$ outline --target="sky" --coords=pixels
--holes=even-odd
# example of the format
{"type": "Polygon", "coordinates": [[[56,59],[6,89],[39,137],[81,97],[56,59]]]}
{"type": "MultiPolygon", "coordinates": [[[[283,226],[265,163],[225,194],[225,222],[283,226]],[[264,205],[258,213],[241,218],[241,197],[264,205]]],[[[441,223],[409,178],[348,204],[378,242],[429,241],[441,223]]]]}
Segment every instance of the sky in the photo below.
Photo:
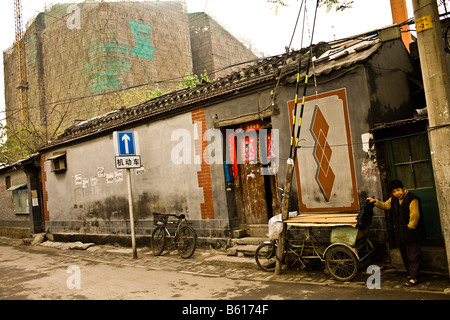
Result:
{"type": "MultiPolygon", "coordinates": [[[[265,0],[186,0],[188,12],[205,12],[211,16],[231,33],[242,41],[250,43],[255,50],[263,53],[267,56],[283,54],[291,39],[301,2],[297,0],[285,0],[289,7],[280,7],[277,13],[274,6],[265,0]]],[[[363,33],[392,24],[392,19],[389,0],[355,0],[353,8],[340,12],[331,11],[327,13],[325,8],[319,8],[317,15],[313,43],[321,41],[329,41],[363,33]]],[[[13,44],[15,36],[14,0],[0,0],[0,28],[1,32],[0,47],[2,53],[13,44]]],[[[44,0],[22,0],[22,9],[23,19],[25,23],[39,12],[43,11],[46,4],[59,2],[44,0]]],[[[0,122],[4,119],[5,113],[3,63],[3,54],[0,55],[0,122]]],[[[307,1],[307,24],[311,32],[313,23],[315,0],[307,1]]],[[[301,49],[301,19],[298,25],[292,48],[301,49]]],[[[308,33],[303,37],[303,46],[309,46],[310,40],[308,33]]],[[[413,16],[411,0],[407,0],[409,18],[413,16]]],[[[59,1],[73,3],[85,1],[75,1],[59,1]]]]}

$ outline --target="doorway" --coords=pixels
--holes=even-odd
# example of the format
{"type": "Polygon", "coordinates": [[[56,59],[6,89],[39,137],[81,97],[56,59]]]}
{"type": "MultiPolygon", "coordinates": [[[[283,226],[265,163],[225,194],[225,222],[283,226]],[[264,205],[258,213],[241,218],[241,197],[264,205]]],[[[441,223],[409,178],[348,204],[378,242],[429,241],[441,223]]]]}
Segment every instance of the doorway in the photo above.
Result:
{"type": "Polygon", "coordinates": [[[277,176],[275,168],[278,165],[270,122],[270,119],[242,124],[227,129],[227,138],[228,158],[227,160],[230,164],[230,174],[233,178],[233,187],[237,213],[239,228],[246,230],[247,235],[252,236],[266,236],[268,220],[273,216],[280,212],[280,199],[277,182],[277,176]]]}
{"type": "MultiPolygon", "coordinates": [[[[434,183],[434,179],[430,155],[430,151],[426,129],[420,134],[407,136],[399,138],[395,138],[386,142],[388,161],[392,180],[397,179],[402,181],[405,188],[411,191],[421,199],[421,205],[426,231],[426,235],[425,244],[439,245],[443,244],[443,238],[441,229],[439,211],[434,183]]],[[[415,132],[421,132],[420,129],[415,132]]]]}

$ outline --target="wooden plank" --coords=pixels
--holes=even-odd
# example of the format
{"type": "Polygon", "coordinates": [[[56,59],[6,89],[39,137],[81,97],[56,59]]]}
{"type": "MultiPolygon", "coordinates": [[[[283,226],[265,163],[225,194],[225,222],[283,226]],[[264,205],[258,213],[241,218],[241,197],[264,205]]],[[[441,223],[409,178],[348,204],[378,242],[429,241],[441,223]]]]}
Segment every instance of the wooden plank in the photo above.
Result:
{"type": "Polygon", "coordinates": [[[302,223],[299,222],[295,223],[288,223],[286,224],[290,226],[303,227],[328,227],[347,226],[356,227],[356,223],[302,223]]]}
{"type": "Polygon", "coordinates": [[[356,224],[357,222],[356,218],[358,214],[357,213],[353,214],[302,214],[296,217],[289,219],[284,222],[289,223],[318,223],[322,224],[327,223],[341,223],[356,224]]]}
{"type": "Polygon", "coordinates": [[[280,113],[279,109],[272,109],[270,110],[264,111],[262,112],[239,116],[235,118],[219,120],[220,121],[214,121],[214,125],[213,123],[214,128],[218,128],[222,127],[235,125],[253,121],[272,116],[277,115],[280,113]]]}

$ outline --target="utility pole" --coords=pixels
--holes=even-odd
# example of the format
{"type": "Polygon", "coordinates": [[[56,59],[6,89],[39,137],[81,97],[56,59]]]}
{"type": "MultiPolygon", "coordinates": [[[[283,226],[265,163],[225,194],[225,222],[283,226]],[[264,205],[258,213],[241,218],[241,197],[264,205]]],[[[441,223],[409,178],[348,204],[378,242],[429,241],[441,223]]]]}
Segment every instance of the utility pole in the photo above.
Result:
{"type": "Polygon", "coordinates": [[[287,162],[286,175],[282,205],[282,220],[283,224],[282,231],[280,234],[279,239],[276,255],[276,261],[275,274],[280,275],[282,271],[282,263],[284,255],[285,242],[287,226],[284,221],[288,219],[289,208],[290,202],[291,186],[292,182],[294,167],[294,161],[289,158],[287,162]]]}
{"type": "Polygon", "coordinates": [[[450,198],[450,117],[449,113],[450,89],[450,83],[443,42],[443,38],[436,0],[412,0],[416,27],[418,47],[428,114],[429,128],[428,132],[435,183],[442,230],[446,248],[448,265],[450,266],[450,208],[449,204],[450,198]]]}

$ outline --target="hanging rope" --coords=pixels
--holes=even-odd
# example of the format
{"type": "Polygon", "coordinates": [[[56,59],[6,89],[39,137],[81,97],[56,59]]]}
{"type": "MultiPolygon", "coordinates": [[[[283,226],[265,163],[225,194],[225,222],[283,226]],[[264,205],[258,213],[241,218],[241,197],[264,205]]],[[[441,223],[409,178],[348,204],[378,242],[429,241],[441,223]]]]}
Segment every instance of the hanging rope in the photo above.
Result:
{"type": "MultiPolygon", "coordinates": [[[[315,63],[312,54],[312,49],[311,52],[311,58],[313,73],[314,83],[315,89],[315,93],[317,105],[319,104],[318,91],[317,77],[316,76],[315,63]]],[[[308,33],[309,31],[309,22],[307,22],[308,26],[308,33]]]]}
{"type": "MultiPolygon", "coordinates": [[[[297,153],[296,150],[298,147],[299,138],[301,130],[302,121],[304,109],[308,78],[313,53],[312,50],[313,39],[315,27],[318,8],[319,0],[316,1],[315,11],[310,43],[310,54],[308,58],[304,86],[303,95],[297,129],[297,136],[294,135],[295,131],[296,119],[298,100],[298,94],[300,78],[301,63],[301,59],[299,59],[297,78],[296,93],[294,109],[293,122],[291,138],[290,157],[291,159],[293,156],[294,164],[295,162],[297,153]],[[294,139],[296,140],[294,147],[294,139]]],[[[306,5],[305,8],[306,11],[306,5]]]]}
{"type": "MultiPolygon", "coordinates": [[[[303,5],[306,1],[307,0],[302,0],[297,17],[294,28],[289,45],[286,49],[286,53],[285,56],[280,72],[275,89],[273,90],[272,101],[272,105],[275,105],[275,101],[277,92],[285,65],[288,57],[289,53],[294,37],[297,27],[299,19],[303,6],[303,5]]],[[[302,36],[303,34],[303,28],[302,30],[302,36]]],[[[303,41],[302,39],[302,43],[303,45],[303,41]]]]}
{"type": "MultiPolygon", "coordinates": [[[[300,84],[301,61],[301,57],[300,56],[298,63],[297,73],[296,90],[293,119],[291,135],[290,148],[290,153],[289,158],[292,158],[292,155],[294,147],[295,130],[296,120],[298,101],[298,96],[300,84]]],[[[305,8],[303,21],[301,39],[301,48],[303,48],[303,43],[304,27],[306,12],[306,0],[302,1],[302,7],[304,3],[305,4],[305,8]]],[[[300,16],[300,11],[299,14],[300,16]]]]}

